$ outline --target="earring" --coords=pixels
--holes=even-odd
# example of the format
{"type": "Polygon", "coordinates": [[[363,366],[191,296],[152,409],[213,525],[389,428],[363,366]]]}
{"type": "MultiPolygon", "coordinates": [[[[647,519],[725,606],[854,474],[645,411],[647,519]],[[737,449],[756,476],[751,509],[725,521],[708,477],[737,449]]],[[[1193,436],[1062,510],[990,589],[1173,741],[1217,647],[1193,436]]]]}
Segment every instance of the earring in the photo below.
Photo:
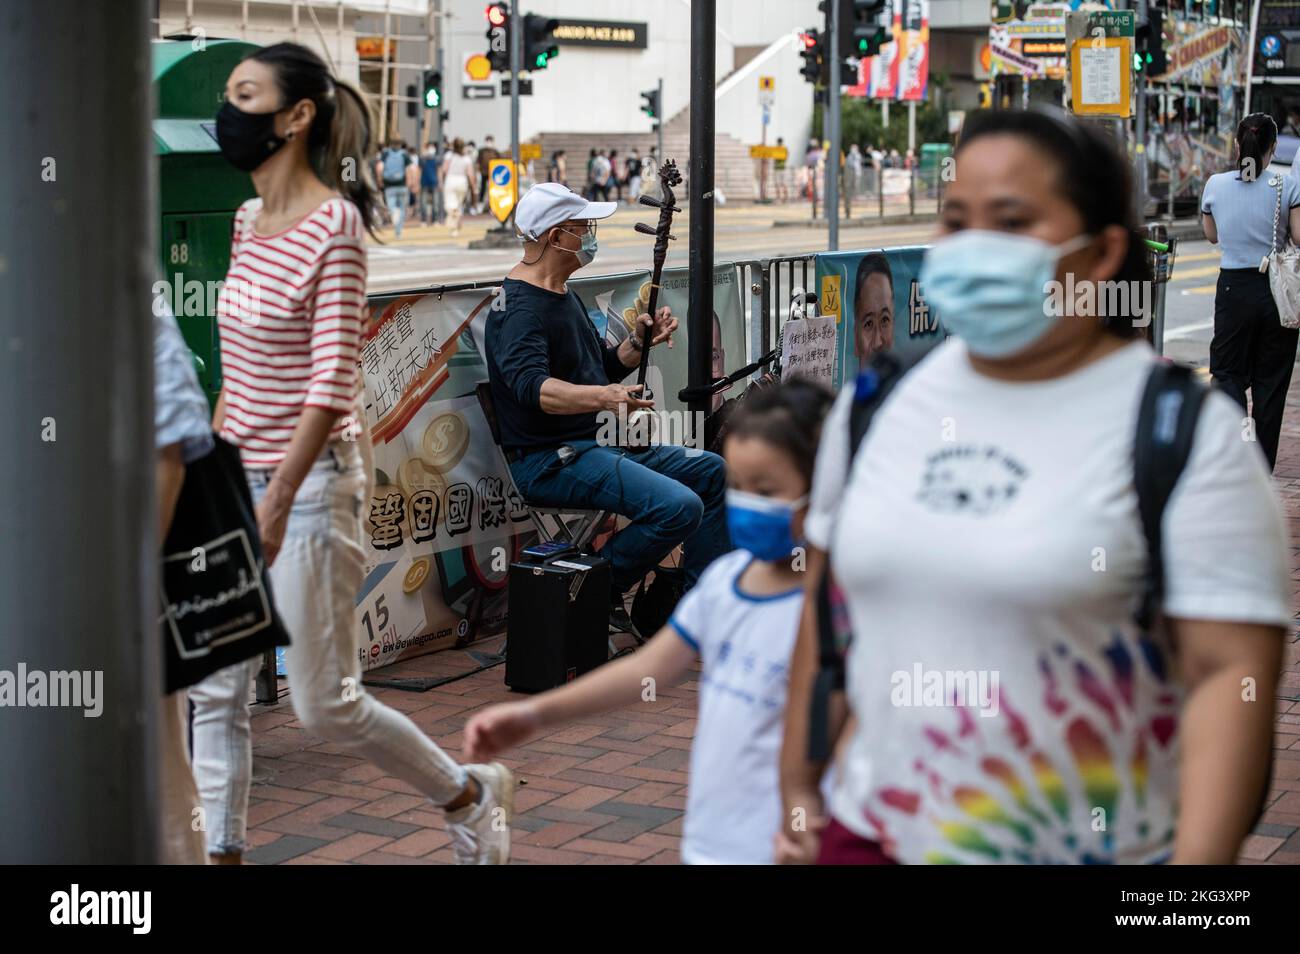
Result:
{"type": "Polygon", "coordinates": [[[295,133],[293,129],[289,129],[286,133],[286,139],[291,141],[294,137],[295,133]]]}

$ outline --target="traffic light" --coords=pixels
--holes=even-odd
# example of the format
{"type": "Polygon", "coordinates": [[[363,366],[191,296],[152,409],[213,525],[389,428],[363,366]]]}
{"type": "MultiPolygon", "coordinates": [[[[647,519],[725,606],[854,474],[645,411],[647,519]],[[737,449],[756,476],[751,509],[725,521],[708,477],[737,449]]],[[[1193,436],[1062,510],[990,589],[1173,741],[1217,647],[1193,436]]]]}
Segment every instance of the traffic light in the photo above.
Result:
{"type": "Polygon", "coordinates": [[[510,71],[510,31],[509,27],[510,9],[508,3],[500,2],[489,5],[484,11],[488,25],[485,35],[489,42],[487,56],[494,71],[510,71]]]}
{"type": "Polygon", "coordinates": [[[559,50],[553,35],[560,22],[556,19],[540,15],[527,14],[524,19],[523,29],[524,43],[524,53],[523,64],[525,70],[542,70],[547,68],[551,59],[558,55],[559,50]]]}
{"type": "Polygon", "coordinates": [[[1163,11],[1149,8],[1146,22],[1138,25],[1135,30],[1134,45],[1134,70],[1156,76],[1164,74],[1168,68],[1163,39],[1163,11]]]}
{"type": "Polygon", "coordinates": [[[641,108],[642,112],[651,118],[657,121],[660,115],[659,91],[657,88],[641,92],[641,96],[644,102],[641,108]]]}
{"type": "Polygon", "coordinates": [[[881,47],[892,41],[893,9],[889,0],[867,0],[854,3],[854,32],[852,40],[853,48],[861,58],[878,55],[881,47]]]}
{"type": "Polygon", "coordinates": [[[408,84],[405,91],[407,99],[406,106],[406,113],[409,118],[414,118],[418,115],[417,88],[414,84],[408,84]]]}
{"type": "Polygon", "coordinates": [[[431,109],[438,109],[442,102],[442,74],[436,70],[426,70],[424,74],[423,91],[423,102],[425,107],[431,109]]]}
{"type": "Polygon", "coordinates": [[[821,82],[823,65],[825,61],[825,42],[820,32],[815,29],[809,29],[799,35],[802,46],[800,55],[804,62],[800,74],[809,82],[815,85],[821,82]]]}

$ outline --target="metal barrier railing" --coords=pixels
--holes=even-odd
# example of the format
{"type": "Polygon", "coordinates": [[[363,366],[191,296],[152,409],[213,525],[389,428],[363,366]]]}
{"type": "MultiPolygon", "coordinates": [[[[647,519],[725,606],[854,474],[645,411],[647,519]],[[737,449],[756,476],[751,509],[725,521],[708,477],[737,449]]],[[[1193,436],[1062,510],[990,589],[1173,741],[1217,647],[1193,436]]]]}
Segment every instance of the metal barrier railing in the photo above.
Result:
{"type": "MultiPolygon", "coordinates": [[[[941,207],[947,183],[940,164],[925,167],[876,169],[868,167],[855,174],[845,169],[840,178],[840,195],[841,215],[843,219],[880,218],[936,214],[941,207]]],[[[811,180],[805,171],[794,188],[789,190],[790,201],[808,203],[813,219],[825,219],[825,170],[819,169],[811,180]],[[815,184],[816,201],[812,202],[811,183],[815,184]]]]}

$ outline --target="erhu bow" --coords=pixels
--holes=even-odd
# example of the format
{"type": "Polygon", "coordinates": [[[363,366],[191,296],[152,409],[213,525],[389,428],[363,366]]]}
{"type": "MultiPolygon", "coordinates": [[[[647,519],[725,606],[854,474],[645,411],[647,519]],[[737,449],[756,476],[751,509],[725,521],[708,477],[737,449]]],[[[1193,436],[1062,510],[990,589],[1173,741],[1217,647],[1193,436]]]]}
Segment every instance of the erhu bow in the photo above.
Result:
{"type": "MultiPolygon", "coordinates": [[[[658,305],[661,278],[669,241],[676,239],[670,232],[673,214],[683,211],[676,206],[673,188],[683,181],[674,159],[666,159],[659,170],[659,178],[662,188],[662,200],[649,195],[640,195],[639,203],[659,209],[659,220],[655,228],[638,222],[634,227],[638,233],[654,236],[653,263],[647,309],[652,321],[644,330],[636,384],[641,385],[640,398],[651,401],[654,395],[646,382],[656,312],[658,305]]],[[[654,436],[655,415],[648,409],[639,409],[628,416],[624,444],[634,448],[644,448],[649,446],[654,436]]]]}

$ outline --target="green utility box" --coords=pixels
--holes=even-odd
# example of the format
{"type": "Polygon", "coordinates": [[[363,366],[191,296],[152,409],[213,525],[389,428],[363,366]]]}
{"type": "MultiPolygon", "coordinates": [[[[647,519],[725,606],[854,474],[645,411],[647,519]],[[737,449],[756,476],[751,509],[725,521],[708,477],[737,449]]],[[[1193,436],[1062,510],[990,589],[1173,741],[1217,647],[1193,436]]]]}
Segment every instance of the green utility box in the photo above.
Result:
{"type": "Polygon", "coordinates": [[[920,150],[918,172],[919,179],[924,186],[927,195],[933,197],[941,191],[939,185],[943,170],[943,160],[952,155],[952,146],[946,143],[922,143],[920,150]]]}
{"type": "Polygon", "coordinates": [[[222,388],[215,308],[217,283],[224,281],[229,264],[233,217],[239,205],[255,194],[250,176],[229,164],[220,153],[215,136],[215,120],[230,72],[256,45],[236,40],[199,40],[154,41],[152,52],[157,115],[152,124],[159,165],[160,259],[168,297],[186,341],[196,358],[201,383],[212,401],[222,388]]]}

